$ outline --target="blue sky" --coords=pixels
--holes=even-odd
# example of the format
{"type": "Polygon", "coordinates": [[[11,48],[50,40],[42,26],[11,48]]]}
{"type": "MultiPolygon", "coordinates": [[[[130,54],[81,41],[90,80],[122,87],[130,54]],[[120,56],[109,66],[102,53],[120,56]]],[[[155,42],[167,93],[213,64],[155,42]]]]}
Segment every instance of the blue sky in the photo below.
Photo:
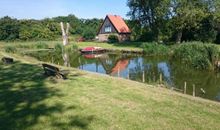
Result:
{"type": "Polygon", "coordinates": [[[22,19],[41,19],[50,17],[61,16],[66,16],[69,14],[73,14],[80,18],[104,18],[106,14],[115,14],[120,15],[125,18],[127,18],[126,15],[129,10],[129,9],[126,4],[128,0],[0,0],[0,17],[6,16],[7,15],[15,18],[22,19]]]}

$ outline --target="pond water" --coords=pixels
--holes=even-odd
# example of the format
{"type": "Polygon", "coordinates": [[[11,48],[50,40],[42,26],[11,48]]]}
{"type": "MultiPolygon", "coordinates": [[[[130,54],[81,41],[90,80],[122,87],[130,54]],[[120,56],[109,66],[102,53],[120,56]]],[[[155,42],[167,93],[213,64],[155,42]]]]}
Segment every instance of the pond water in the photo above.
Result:
{"type": "Polygon", "coordinates": [[[161,74],[163,78],[163,82],[171,88],[175,88],[179,90],[184,90],[184,82],[188,83],[187,84],[187,94],[193,95],[193,85],[195,85],[195,90],[196,95],[204,98],[213,100],[220,101],[220,74],[213,71],[202,71],[196,70],[190,67],[180,63],[168,56],[158,57],[152,57],[140,55],[122,54],[107,53],[103,54],[89,55],[82,55],[77,52],[73,52],[66,54],[67,61],[63,63],[63,58],[61,54],[53,51],[49,52],[38,52],[29,54],[27,55],[35,57],[39,60],[52,63],[61,65],[65,65],[83,70],[105,74],[113,76],[118,76],[125,78],[129,78],[129,79],[142,82],[143,78],[143,72],[145,77],[144,79],[146,83],[158,83],[161,74]]]}

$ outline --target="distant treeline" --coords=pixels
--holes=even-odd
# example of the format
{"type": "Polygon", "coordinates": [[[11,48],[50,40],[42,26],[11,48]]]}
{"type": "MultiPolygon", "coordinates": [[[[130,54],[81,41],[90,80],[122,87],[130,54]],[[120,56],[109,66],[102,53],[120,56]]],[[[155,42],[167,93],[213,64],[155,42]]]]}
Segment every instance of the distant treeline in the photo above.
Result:
{"type": "Polygon", "coordinates": [[[70,15],[66,16],[61,16],[53,18],[48,18],[41,20],[20,20],[6,16],[0,19],[0,40],[5,41],[20,40],[24,41],[29,40],[54,40],[61,37],[61,31],[60,22],[69,23],[71,27],[70,31],[70,35],[72,36],[76,35],[84,37],[86,39],[93,39],[97,33],[97,31],[99,27],[103,20],[101,19],[79,19],[75,16],[73,15],[70,15]]]}
{"type": "MultiPolygon", "coordinates": [[[[128,15],[131,19],[126,21],[128,25],[132,31],[131,39],[134,41],[150,42],[155,41],[161,43],[178,43],[183,42],[196,41],[216,43],[220,44],[220,0],[127,0],[127,4],[130,9],[128,15]]],[[[71,31],[70,29],[71,36],[78,36],[82,37],[87,40],[94,39],[97,32],[103,21],[103,19],[80,19],[72,15],[70,15],[65,17],[63,16],[53,18],[49,18],[41,20],[19,20],[8,17],[0,18],[0,40],[55,40],[56,38],[60,38],[61,32],[59,22],[69,22],[71,26],[71,31]]]]}

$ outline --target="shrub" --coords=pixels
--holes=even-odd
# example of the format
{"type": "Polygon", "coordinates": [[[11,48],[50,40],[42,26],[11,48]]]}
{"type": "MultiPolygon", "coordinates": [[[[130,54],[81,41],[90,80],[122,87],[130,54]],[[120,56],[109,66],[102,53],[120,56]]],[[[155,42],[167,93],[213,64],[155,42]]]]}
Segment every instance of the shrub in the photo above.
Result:
{"type": "Polygon", "coordinates": [[[10,53],[15,53],[17,51],[16,47],[12,46],[6,46],[5,48],[5,52],[10,53]]]}
{"type": "Polygon", "coordinates": [[[143,43],[142,46],[143,49],[145,54],[150,55],[167,55],[169,52],[169,48],[165,45],[159,44],[152,42],[154,43],[143,43]]]}
{"type": "Polygon", "coordinates": [[[211,68],[214,61],[215,60],[218,58],[219,53],[216,45],[212,44],[205,44],[198,42],[193,42],[191,43],[184,43],[174,49],[174,53],[173,57],[180,60],[181,62],[185,64],[192,65],[194,68],[199,69],[206,69],[211,68]]]}
{"type": "Polygon", "coordinates": [[[110,35],[109,34],[108,41],[110,43],[115,43],[119,42],[118,36],[116,35],[112,35],[114,34],[110,35]]]}
{"type": "Polygon", "coordinates": [[[40,42],[36,44],[36,48],[39,49],[45,49],[49,48],[48,44],[47,44],[43,42],[40,42]]]}
{"type": "Polygon", "coordinates": [[[93,29],[88,29],[88,28],[84,30],[82,36],[83,34],[83,38],[86,40],[93,40],[94,39],[96,34],[95,31],[91,30],[93,29]]]}

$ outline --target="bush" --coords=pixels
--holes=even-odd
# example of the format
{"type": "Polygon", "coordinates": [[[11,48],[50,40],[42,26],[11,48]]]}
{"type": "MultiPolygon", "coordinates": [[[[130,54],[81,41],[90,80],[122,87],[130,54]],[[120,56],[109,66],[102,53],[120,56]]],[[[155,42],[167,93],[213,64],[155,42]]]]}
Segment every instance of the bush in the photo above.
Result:
{"type": "Polygon", "coordinates": [[[5,48],[5,52],[10,53],[15,53],[17,51],[16,47],[12,46],[6,46],[5,48]]]}
{"type": "Polygon", "coordinates": [[[40,42],[36,44],[36,48],[39,49],[45,49],[49,48],[48,44],[41,42],[40,42]]]}
{"type": "Polygon", "coordinates": [[[193,42],[191,43],[183,43],[183,44],[179,46],[174,49],[174,53],[173,57],[180,60],[181,62],[185,64],[192,65],[194,68],[199,69],[207,69],[211,68],[214,61],[218,58],[219,54],[219,52],[216,45],[212,44],[205,44],[198,42],[193,42]]]}
{"type": "Polygon", "coordinates": [[[112,35],[114,34],[108,36],[108,42],[111,43],[115,43],[119,42],[118,36],[116,35],[112,35]]]}
{"type": "Polygon", "coordinates": [[[143,49],[145,54],[150,55],[165,55],[169,54],[169,48],[165,45],[159,44],[152,42],[154,43],[143,43],[142,46],[143,49]]]}
{"type": "Polygon", "coordinates": [[[93,40],[94,39],[96,34],[95,31],[94,31],[91,29],[85,29],[82,35],[84,36],[82,37],[86,40],[93,40]]]}

